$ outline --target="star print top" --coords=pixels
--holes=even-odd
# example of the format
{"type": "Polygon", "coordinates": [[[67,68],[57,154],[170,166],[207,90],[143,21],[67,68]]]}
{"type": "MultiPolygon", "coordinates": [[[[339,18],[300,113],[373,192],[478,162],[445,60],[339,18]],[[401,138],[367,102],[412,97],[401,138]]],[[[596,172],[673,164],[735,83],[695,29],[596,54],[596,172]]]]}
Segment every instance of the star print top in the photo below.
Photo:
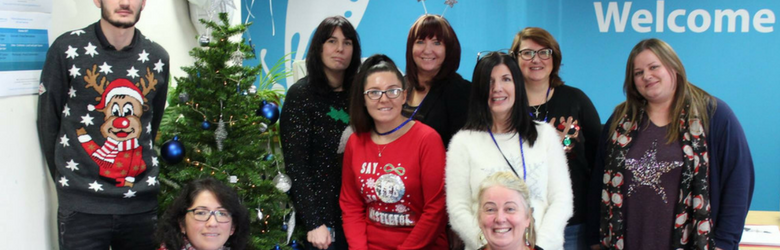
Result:
{"type": "Polygon", "coordinates": [[[338,202],[338,197],[341,186],[341,156],[337,151],[342,133],[348,125],[349,119],[347,108],[348,104],[348,92],[330,92],[323,95],[317,93],[307,77],[300,80],[289,88],[280,116],[280,130],[282,146],[285,162],[285,170],[292,180],[291,194],[297,213],[298,218],[308,232],[322,225],[333,228],[341,226],[341,212],[338,202]]]}
{"type": "Polygon", "coordinates": [[[639,127],[640,131],[634,139],[634,143],[627,153],[622,190],[624,204],[622,208],[626,227],[625,249],[670,249],[674,217],[674,210],[679,194],[679,186],[681,179],[683,160],[683,155],[679,141],[666,145],[665,135],[667,126],[659,127],[652,123],[645,114],[642,123],[639,127]]]}
{"type": "Polygon", "coordinates": [[[444,187],[445,150],[438,133],[430,127],[417,121],[409,131],[391,143],[377,146],[371,139],[369,133],[353,134],[348,140],[344,154],[344,166],[340,204],[343,211],[344,229],[350,250],[377,249],[449,249],[445,232],[446,218],[444,187]]]}
{"type": "Polygon", "coordinates": [[[59,207],[75,211],[96,214],[130,214],[153,210],[157,205],[156,195],[159,189],[157,178],[159,163],[158,156],[152,145],[164,111],[169,79],[169,56],[162,47],[143,36],[136,28],[131,43],[120,51],[110,45],[97,22],[83,29],[67,32],[57,38],[49,49],[42,72],[39,93],[37,125],[41,148],[58,191],[59,207]]]}

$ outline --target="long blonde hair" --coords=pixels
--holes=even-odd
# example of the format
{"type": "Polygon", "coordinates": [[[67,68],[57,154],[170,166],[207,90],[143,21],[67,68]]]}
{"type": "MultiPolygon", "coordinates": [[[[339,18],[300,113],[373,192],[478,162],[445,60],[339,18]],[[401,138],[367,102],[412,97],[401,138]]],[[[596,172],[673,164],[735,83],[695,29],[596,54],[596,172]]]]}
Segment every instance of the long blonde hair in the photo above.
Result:
{"type": "Polygon", "coordinates": [[[655,54],[666,68],[674,70],[676,74],[676,87],[672,106],[668,116],[670,121],[665,138],[670,143],[679,139],[679,132],[681,124],[677,122],[679,117],[684,111],[692,118],[695,116],[699,119],[704,127],[705,133],[709,131],[709,114],[707,111],[709,105],[713,110],[717,107],[712,96],[707,92],[687,81],[686,73],[683,64],[672,47],[662,40],[655,38],[641,40],[632,50],[629,55],[626,66],[626,71],[623,89],[626,96],[626,101],[618,105],[615,109],[613,119],[610,125],[610,134],[614,133],[621,119],[628,114],[631,122],[636,122],[641,113],[645,108],[646,104],[646,100],[638,91],[635,84],[633,75],[635,58],[643,51],[648,50],[655,54]]]}
{"type": "MultiPolygon", "coordinates": [[[[535,221],[533,217],[530,201],[530,193],[528,187],[524,181],[511,172],[498,172],[488,177],[481,182],[478,194],[478,201],[481,205],[484,192],[489,188],[497,186],[506,188],[517,192],[522,196],[525,207],[526,214],[530,220],[528,228],[529,233],[527,238],[525,239],[530,245],[533,250],[536,240],[536,234],[534,226],[535,221]]],[[[524,233],[523,235],[524,239],[527,236],[524,233]]],[[[481,219],[481,208],[479,216],[481,219]]]]}

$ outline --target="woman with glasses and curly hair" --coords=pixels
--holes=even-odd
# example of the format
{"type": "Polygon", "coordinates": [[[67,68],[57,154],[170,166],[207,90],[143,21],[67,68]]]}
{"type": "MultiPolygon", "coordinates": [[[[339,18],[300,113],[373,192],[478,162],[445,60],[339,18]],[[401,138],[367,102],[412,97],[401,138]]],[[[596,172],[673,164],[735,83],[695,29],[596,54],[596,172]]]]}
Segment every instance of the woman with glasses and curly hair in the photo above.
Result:
{"type": "Polygon", "coordinates": [[[587,248],[583,226],[586,219],[586,193],[594,163],[597,141],[602,125],[598,114],[592,102],[584,92],[577,88],[565,85],[559,74],[562,63],[562,53],[558,43],[552,35],[544,29],[535,27],[528,27],[519,32],[515,37],[510,50],[517,60],[524,79],[526,92],[530,109],[526,111],[534,120],[548,123],[555,127],[560,137],[561,145],[566,153],[574,198],[574,215],[569,221],[565,231],[565,249],[574,250],[587,248]]]}
{"type": "Polygon", "coordinates": [[[157,238],[162,244],[161,250],[213,250],[222,249],[241,250],[246,248],[249,237],[249,219],[247,209],[241,204],[235,191],[223,183],[212,178],[205,178],[192,181],[186,185],[165,212],[158,226],[157,238]]]}
{"type": "Polygon", "coordinates": [[[344,154],[340,203],[342,211],[345,232],[350,249],[449,249],[445,232],[446,218],[444,191],[444,174],[445,150],[439,135],[429,126],[401,115],[401,108],[406,99],[408,85],[392,60],[384,55],[375,55],[368,58],[360,68],[351,92],[350,117],[354,133],[349,137],[344,154]]]}
{"type": "Polygon", "coordinates": [[[446,177],[447,207],[452,227],[464,242],[467,249],[476,249],[485,244],[478,238],[479,230],[477,216],[478,209],[474,201],[478,199],[480,183],[487,177],[496,172],[510,171],[527,182],[531,193],[530,200],[533,208],[534,226],[538,229],[537,245],[548,250],[562,249],[564,229],[568,220],[572,214],[572,192],[565,155],[560,143],[560,138],[553,127],[546,123],[533,120],[527,113],[528,105],[523,78],[517,62],[508,54],[493,51],[478,61],[474,71],[467,124],[453,138],[447,154],[446,177]]]}

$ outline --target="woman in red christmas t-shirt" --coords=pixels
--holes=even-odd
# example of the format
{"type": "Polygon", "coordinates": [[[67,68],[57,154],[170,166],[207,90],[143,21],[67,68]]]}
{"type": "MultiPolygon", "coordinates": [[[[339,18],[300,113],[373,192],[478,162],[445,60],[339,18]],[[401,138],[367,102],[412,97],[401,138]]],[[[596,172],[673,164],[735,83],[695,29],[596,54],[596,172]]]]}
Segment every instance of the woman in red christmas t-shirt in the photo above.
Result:
{"type": "Polygon", "coordinates": [[[439,135],[430,127],[402,116],[401,111],[406,99],[407,84],[391,59],[384,55],[375,55],[368,58],[360,68],[351,90],[350,123],[355,133],[349,138],[345,149],[340,203],[343,215],[343,226],[350,249],[449,249],[445,232],[446,217],[444,190],[445,149],[439,135]]]}

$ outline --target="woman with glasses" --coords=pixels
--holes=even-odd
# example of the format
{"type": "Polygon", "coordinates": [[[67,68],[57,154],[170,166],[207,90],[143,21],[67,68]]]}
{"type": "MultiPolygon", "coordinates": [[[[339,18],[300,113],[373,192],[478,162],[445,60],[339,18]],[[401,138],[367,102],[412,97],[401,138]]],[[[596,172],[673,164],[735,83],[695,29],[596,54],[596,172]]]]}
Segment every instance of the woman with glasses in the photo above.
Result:
{"type": "Polygon", "coordinates": [[[160,250],[207,250],[224,249],[241,250],[246,248],[249,237],[249,219],[247,209],[241,204],[235,191],[223,183],[212,178],[193,180],[183,188],[164,214],[158,226],[157,237],[162,245],[160,250]]]}
{"type": "Polygon", "coordinates": [[[627,61],[623,89],[627,100],[618,105],[606,124],[600,138],[589,201],[591,206],[601,208],[599,213],[589,213],[589,239],[596,249],[599,243],[603,249],[738,249],[754,186],[754,169],[749,147],[742,128],[734,113],[726,103],[689,82],[683,65],[673,48],[663,41],[654,38],[640,41],[631,51],[627,61]]]}
{"type": "Polygon", "coordinates": [[[465,123],[468,104],[469,82],[456,73],[459,67],[461,54],[461,49],[459,41],[454,31],[446,19],[438,15],[425,14],[417,19],[410,29],[407,40],[406,53],[406,78],[411,86],[408,91],[408,98],[404,106],[404,115],[415,119],[435,129],[442,138],[444,145],[448,147],[450,139],[465,123]]]}
{"type": "Polygon", "coordinates": [[[280,118],[280,133],[286,172],[292,179],[291,197],[295,205],[298,220],[308,234],[305,243],[307,249],[347,249],[340,218],[341,211],[338,204],[338,194],[340,190],[341,156],[338,151],[341,135],[348,125],[349,119],[348,111],[349,89],[360,63],[361,51],[358,35],[348,20],[341,16],[333,16],[323,20],[312,37],[306,60],[307,75],[289,88],[280,118]]]}
{"type": "Polygon", "coordinates": [[[445,150],[440,137],[433,128],[401,115],[402,104],[406,101],[408,85],[392,60],[384,55],[373,55],[366,60],[360,68],[352,87],[350,109],[351,123],[354,133],[349,137],[344,154],[344,166],[340,199],[345,232],[350,249],[448,249],[447,237],[444,230],[446,222],[444,190],[444,176],[445,150]]]}
{"type": "Polygon", "coordinates": [[[525,82],[525,88],[530,108],[527,112],[534,120],[548,123],[555,127],[560,137],[561,145],[566,153],[574,198],[574,215],[569,221],[565,231],[565,249],[569,250],[584,249],[588,247],[585,241],[583,225],[586,217],[586,192],[593,167],[598,137],[601,130],[601,122],[598,114],[590,99],[580,89],[565,85],[559,74],[562,58],[562,54],[557,42],[550,33],[543,29],[534,27],[524,29],[517,34],[510,49],[510,53],[516,57],[525,82]]]}
{"type": "MultiPolygon", "coordinates": [[[[563,234],[567,221],[572,215],[572,192],[565,155],[560,143],[560,138],[553,127],[546,123],[534,120],[526,112],[528,108],[523,77],[517,62],[508,54],[493,51],[478,61],[474,71],[468,119],[463,129],[453,136],[447,155],[446,176],[447,207],[451,225],[466,245],[466,249],[476,249],[486,243],[479,236],[477,213],[479,209],[476,205],[480,184],[485,178],[497,172],[510,171],[527,183],[531,194],[530,199],[533,209],[534,224],[538,234],[536,244],[544,249],[551,250],[562,249],[564,241],[563,234]]],[[[496,233],[503,234],[514,233],[510,228],[494,229],[496,233]]]]}

